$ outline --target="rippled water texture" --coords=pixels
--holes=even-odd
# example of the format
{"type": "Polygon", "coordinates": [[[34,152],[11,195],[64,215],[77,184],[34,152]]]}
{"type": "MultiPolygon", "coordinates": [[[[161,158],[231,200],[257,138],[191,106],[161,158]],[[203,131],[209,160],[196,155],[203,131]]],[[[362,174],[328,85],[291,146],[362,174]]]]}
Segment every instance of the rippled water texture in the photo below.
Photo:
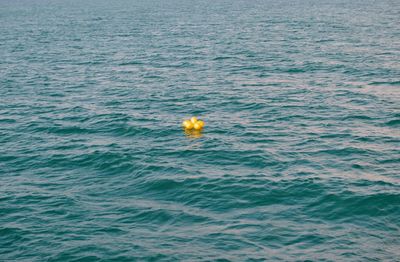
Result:
{"type": "Polygon", "coordinates": [[[352,1],[192,0],[94,1],[0,0],[0,261],[133,261],[137,260],[168,261],[233,261],[292,260],[361,261],[374,260],[399,261],[400,254],[400,1],[352,1]],[[180,126],[182,120],[196,114],[208,124],[202,134],[185,134],[180,126]]]}

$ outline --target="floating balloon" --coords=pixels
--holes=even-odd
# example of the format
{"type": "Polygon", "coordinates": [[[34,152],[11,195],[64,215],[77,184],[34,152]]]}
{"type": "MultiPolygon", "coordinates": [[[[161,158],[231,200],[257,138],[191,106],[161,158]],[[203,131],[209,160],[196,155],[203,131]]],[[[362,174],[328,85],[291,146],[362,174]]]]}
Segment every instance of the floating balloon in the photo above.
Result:
{"type": "Polygon", "coordinates": [[[193,117],[189,120],[194,124],[198,121],[197,117],[193,117]]]}
{"type": "Polygon", "coordinates": [[[199,126],[200,125],[201,128],[203,128],[205,124],[202,120],[199,120],[196,122],[199,126]]]}
{"type": "Polygon", "coordinates": [[[186,120],[183,122],[183,126],[184,128],[189,130],[192,129],[194,124],[189,120],[186,120]]]}
{"type": "Polygon", "coordinates": [[[202,128],[202,127],[197,121],[193,126],[194,129],[197,130],[201,130],[202,128]]]}
{"type": "Polygon", "coordinates": [[[194,129],[200,131],[202,130],[205,124],[204,121],[196,119],[198,118],[193,116],[190,120],[187,120],[183,121],[182,126],[186,129],[184,130],[189,130],[194,129]]]}

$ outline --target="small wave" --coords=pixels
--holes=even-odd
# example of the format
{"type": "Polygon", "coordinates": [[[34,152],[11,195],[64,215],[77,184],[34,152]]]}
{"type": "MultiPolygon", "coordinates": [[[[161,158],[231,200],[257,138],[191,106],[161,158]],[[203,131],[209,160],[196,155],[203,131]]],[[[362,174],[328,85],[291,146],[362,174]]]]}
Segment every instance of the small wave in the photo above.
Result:
{"type": "Polygon", "coordinates": [[[395,119],[391,120],[385,123],[386,126],[391,126],[389,127],[395,126],[399,126],[400,124],[400,119],[395,119]]]}
{"type": "Polygon", "coordinates": [[[224,60],[232,59],[234,57],[226,56],[219,56],[212,59],[215,61],[224,60]]]}
{"type": "Polygon", "coordinates": [[[400,81],[389,81],[385,82],[383,81],[379,82],[377,81],[375,82],[370,82],[369,85],[377,86],[382,85],[391,85],[395,86],[400,85],[400,81]]]}
{"type": "Polygon", "coordinates": [[[327,154],[337,156],[343,156],[366,155],[374,153],[372,152],[374,151],[359,148],[353,147],[348,147],[344,148],[332,149],[321,150],[314,153],[321,154],[327,154]]]}
{"type": "Polygon", "coordinates": [[[365,115],[349,115],[344,117],[343,116],[342,120],[373,120],[373,118],[369,116],[365,115]]]}
{"type": "Polygon", "coordinates": [[[18,122],[14,119],[8,118],[1,118],[0,121],[0,123],[7,124],[11,124],[16,123],[18,122]]]}
{"type": "Polygon", "coordinates": [[[140,61],[130,61],[126,62],[122,62],[117,65],[121,66],[136,65],[143,65],[144,63],[140,61]]]}
{"type": "Polygon", "coordinates": [[[329,194],[323,195],[316,201],[309,205],[306,209],[310,209],[311,214],[318,215],[330,220],[346,220],[346,221],[364,216],[383,217],[390,215],[391,216],[396,216],[400,215],[399,211],[397,208],[397,203],[400,203],[400,194],[379,193],[368,195],[360,195],[356,193],[347,191],[336,194],[329,194]]]}

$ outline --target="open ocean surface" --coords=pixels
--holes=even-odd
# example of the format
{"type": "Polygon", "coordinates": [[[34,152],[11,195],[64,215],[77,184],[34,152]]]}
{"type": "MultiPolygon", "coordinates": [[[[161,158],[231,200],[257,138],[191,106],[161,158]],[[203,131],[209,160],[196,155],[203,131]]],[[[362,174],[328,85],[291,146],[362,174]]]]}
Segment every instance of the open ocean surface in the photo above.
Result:
{"type": "Polygon", "coordinates": [[[142,0],[138,1],[74,0],[0,0],[0,261],[265,261],[400,261],[400,0],[358,1],[336,0],[327,1],[217,0],[142,0]],[[184,134],[181,121],[195,115],[205,120],[207,126],[201,135],[184,134]]]}

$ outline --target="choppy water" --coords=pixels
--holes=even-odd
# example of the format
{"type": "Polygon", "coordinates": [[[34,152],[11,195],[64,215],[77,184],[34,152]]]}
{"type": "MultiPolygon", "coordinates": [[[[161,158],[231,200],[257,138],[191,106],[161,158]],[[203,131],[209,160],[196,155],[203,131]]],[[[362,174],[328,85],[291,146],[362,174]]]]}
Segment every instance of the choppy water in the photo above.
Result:
{"type": "Polygon", "coordinates": [[[400,1],[223,1],[156,0],[142,1],[22,1],[0,0],[0,260],[30,261],[167,260],[205,261],[320,260],[335,261],[400,260],[400,1]],[[186,136],[180,126],[181,120],[196,114],[207,122],[206,128],[201,136],[186,136]]]}

